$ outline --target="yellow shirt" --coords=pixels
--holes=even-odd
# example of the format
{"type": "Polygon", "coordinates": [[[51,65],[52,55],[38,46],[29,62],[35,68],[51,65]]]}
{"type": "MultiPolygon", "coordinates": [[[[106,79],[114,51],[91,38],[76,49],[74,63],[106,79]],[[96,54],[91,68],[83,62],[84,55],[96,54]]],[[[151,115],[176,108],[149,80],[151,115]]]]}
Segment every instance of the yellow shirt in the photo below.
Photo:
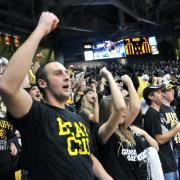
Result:
{"type": "Polygon", "coordinates": [[[148,85],[149,87],[149,82],[147,81],[142,80],[141,77],[138,77],[139,83],[138,92],[137,90],[140,101],[141,102],[143,98],[143,91],[148,85]]]}
{"type": "Polygon", "coordinates": [[[36,80],[35,76],[32,71],[32,69],[29,69],[28,74],[29,80],[31,85],[32,84],[36,84],[36,80]]]}

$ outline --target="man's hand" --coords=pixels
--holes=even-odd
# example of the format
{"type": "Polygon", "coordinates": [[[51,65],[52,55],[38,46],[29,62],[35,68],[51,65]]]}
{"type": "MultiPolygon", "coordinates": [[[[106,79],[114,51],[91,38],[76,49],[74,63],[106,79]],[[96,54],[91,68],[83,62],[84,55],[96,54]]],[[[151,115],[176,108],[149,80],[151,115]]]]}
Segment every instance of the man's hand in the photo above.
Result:
{"type": "Polygon", "coordinates": [[[177,132],[180,132],[180,122],[178,122],[175,128],[177,129],[177,132]]]}
{"type": "Polygon", "coordinates": [[[103,67],[100,71],[100,75],[103,77],[107,78],[110,73],[111,75],[110,71],[108,71],[106,67],[103,67]]]}
{"type": "Polygon", "coordinates": [[[11,155],[15,156],[17,153],[17,149],[14,143],[11,143],[10,146],[11,153],[10,151],[11,155]]]}
{"type": "Polygon", "coordinates": [[[98,102],[98,96],[96,92],[94,92],[93,95],[94,103],[97,102],[98,102]]]}
{"type": "Polygon", "coordinates": [[[59,23],[59,18],[58,20],[57,16],[52,13],[48,12],[43,12],[40,17],[37,27],[39,27],[44,33],[44,35],[47,35],[48,34],[56,28],[58,23],[59,23]]]}
{"type": "Polygon", "coordinates": [[[132,82],[131,78],[127,75],[123,75],[122,77],[121,75],[121,81],[127,85],[131,82],[132,82]]]}
{"type": "Polygon", "coordinates": [[[41,61],[44,57],[43,51],[42,51],[35,56],[35,61],[40,63],[41,61]]]}

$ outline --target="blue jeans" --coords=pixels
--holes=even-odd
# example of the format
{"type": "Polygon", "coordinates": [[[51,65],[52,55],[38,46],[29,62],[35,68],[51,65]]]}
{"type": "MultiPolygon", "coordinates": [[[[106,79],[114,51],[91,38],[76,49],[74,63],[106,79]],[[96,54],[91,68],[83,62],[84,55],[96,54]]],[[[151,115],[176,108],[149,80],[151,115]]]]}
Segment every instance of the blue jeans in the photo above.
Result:
{"type": "Polygon", "coordinates": [[[173,152],[174,154],[175,160],[178,168],[179,174],[180,176],[180,150],[176,149],[175,148],[173,152]]]}
{"type": "Polygon", "coordinates": [[[178,170],[175,172],[164,173],[164,176],[165,180],[179,180],[179,175],[178,170]]]}

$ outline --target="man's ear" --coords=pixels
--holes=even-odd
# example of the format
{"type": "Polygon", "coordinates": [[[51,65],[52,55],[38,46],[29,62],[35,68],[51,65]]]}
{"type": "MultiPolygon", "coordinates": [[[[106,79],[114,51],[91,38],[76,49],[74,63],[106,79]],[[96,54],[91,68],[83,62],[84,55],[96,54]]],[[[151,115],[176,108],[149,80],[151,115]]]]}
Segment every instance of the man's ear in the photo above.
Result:
{"type": "Polygon", "coordinates": [[[42,79],[39,79],[38,82],[39,87],[43,89],[47,88],[47,82],[42,79]]]}
{"type": "Polygon", "coordinates": [[[149,95],[148,97],[151,101],[153,99],[153,95],[149,95]]]}

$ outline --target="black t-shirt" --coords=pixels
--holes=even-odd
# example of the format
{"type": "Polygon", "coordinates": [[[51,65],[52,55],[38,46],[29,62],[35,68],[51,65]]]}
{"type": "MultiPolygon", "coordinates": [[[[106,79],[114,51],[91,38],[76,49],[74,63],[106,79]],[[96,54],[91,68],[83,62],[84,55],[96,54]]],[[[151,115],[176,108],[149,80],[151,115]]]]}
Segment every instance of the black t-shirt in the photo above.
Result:
{"type": "Polygon", "coordinates": [[[9,172],[7,171],[11,171],[16,168],[16,165],[15,156],[13,157],[10,153],[10,151],[9,146],[11,141],[15,140],[15,131],[12,125],[12,124],[9,123],[6,118],[0,118],[0,174],[3,174],[9,172]]]}
{"type": "Polygon", "coordinates": [[[42,179],[51,180],[67,180],[71,179],[78,180],[83,179],[90,180],[94,179],[92,169],[92,162],[90,158],[89,131],[84,120],[78,115],[66,109],[62,109],[42,103],[36,102],[34,101],[30,110],[28,114],[24,118],[20,119],[14,120],[14,124],[20,131],[24,143],[23,147],[26,152],[30,174],[30,180],[38,180],[42,179]]]}
{"type": "Polygon", "coordinates": [[[74,97],[74,101],[76,112],[80,112],[79,111],[81,107],[81,102],[84,95],[83,93],[79,92],[79,94],[78,94],[80,97],[78,101],[77,102],[75,97],[78,95],[75,95],[74,97]]]}
{"type": "MultiPolygon", "coordinates": [[[[169,124],[166,123],[166,120],[162,113],[161,113],[150,107],[147,111],[145,116],[144,123],[144,130],[150,135],[154,138],[155,138],[155,135],[161,135],[168,132],[170,127],[169,128],[169,124]]],[[[171,142],[167,142],[159,146],[159,155],[163,170],[164,173],[173,172],[177,170],[176,162],[175,161],[172,150],[172,144],[171,142]]]]}
{"type": "Polygon", "coordinates": [[[94,122],[89,119],[89,114],[88,113],[84,111],[80,111],[79,114],[84,120],[86,120],[87,123],[90,129],[91,134],[93,134],[94,129],[97,124],[97,123],[94,122]]]}
{"type": "MultiPolygon", "coordinates": [[[[104,145],[99,137],[97,140],[99,153],[98,151],[98,153],[100,161],[106,170],[112,177],[115,180],[146,180],[147,178],[147,168],[146,164],[142,163],[142,164],[137,161],[137,156],[139,152],[137,151],[141,149],[142,151],[144,150],[140,148],[143,146],[139,140],[140,137],[136,135],[135,142],[136,140],[136,145],[134,145],[129,141],[123,138],[122,139],[115,134],[113,134],[104,145]]],[[[97,133],[99,128],[97,128],[95,132],[96,137],[98,137],[97,133]]]]}
{"type": "Polygon", "coordinates": [[[178,118],[180,119],[180,96],[178,96],[175,101],[176,113],[178,118]]]}
{"type": "Polygon", "coordinates": [[[141,110],[136,117],[132,124],[140,128],[144,127],[143,126],[144,121],[143,116],[141,110]]]}
{"type": "MultiPolygon", "coordinates": [[[[178,118],[176,113],[173,108],[174,107],[168,106],[167,106],[163,104],[164,105],[161,105],[160,111],[164,116],[166,119],[166,124],[168,124],[168,128],[170,128],[169,130],[173,128],[177,125],[178,121],[178,118]]],[[[174,148],[178,148],[180,151],[180,132],[178,132],[173,139],[173,142],[174,148]]]]}

